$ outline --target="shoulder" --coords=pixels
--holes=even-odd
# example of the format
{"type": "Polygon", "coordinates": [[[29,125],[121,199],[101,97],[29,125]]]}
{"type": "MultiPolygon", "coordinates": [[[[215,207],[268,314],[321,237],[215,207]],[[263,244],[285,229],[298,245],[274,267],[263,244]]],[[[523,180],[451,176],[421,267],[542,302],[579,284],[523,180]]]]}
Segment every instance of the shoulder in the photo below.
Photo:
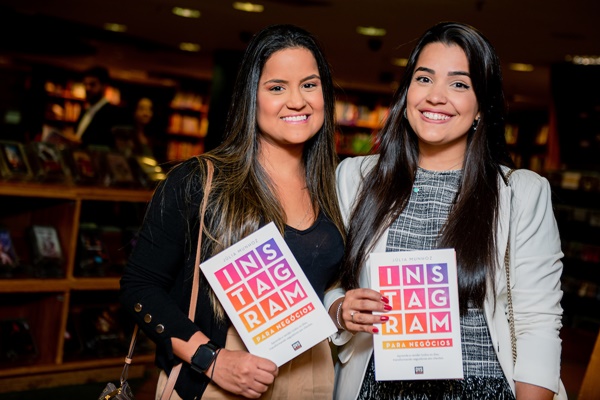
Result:
{"type": "Polygon", "coordinates": [[[337,168],[336,175],[336,186],[341,210],[343,216],[347,216],[354,203],[356,197],[360,190],[365,177],[373,168],[377,163],[379,156],[377,155],[348,158],[344,159],[337,168]]]}
{"type": "MultiPolygon", "coordinates": [[[[514,193],[522,192],[539,191],[549,187],[549,183],[547,179],[535,172],[527,169],[515,169],[510,176],[509,183],[514,193]]],[[[503,171],[505,174],[510,170],[504,166],[503,171]]]]}
{"type": "Polygon", "coordinates": [[[525,169],[516,169],[510,176],[509,183],[512,194],[512,203],[514,208],[521,209],[538,208],[543,205],[544,207],[551,203],[552,193],[550,185],[546,178],[533,171],[525,169]]]}
{"type": "Polygon", "coordinates": [[[195,157],[181,162],[170,169],[165,180],[160,185],[157,190],[162,193],[167,192],[178,192],[182,194],[192,195],[198,192],[201,185],[201,179],[199,165],[199,160],[195,157]]]}
{"type": "Polygon", "coordinates": [[[379,158],[379,155],[370,155],[368,156],[364,156],[347,158],[342,161],[337,168],[337,172],[338,176],[350,176],[359,175],[362,177],[366,176],[372,169],[376,164],[379,158]]]}

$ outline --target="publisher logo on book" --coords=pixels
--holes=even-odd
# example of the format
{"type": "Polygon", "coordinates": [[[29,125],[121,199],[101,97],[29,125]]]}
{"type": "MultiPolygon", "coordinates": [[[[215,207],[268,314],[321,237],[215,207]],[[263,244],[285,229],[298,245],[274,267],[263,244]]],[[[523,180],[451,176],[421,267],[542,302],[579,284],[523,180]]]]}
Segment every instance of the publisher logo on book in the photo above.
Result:
{"type": "Polygon", "coordinates": [[[300,342],[299,341],[295,341],[297,342],[292,343],[292,346],[295,351],[296,351],[303,347],[302,346],[300,342]]]}
{"type": "Polygon", "coordinates": [[[419,375],[424,374],[424,367],[420,366],[416,366],[415,369],[415,374],[419,375]]]}

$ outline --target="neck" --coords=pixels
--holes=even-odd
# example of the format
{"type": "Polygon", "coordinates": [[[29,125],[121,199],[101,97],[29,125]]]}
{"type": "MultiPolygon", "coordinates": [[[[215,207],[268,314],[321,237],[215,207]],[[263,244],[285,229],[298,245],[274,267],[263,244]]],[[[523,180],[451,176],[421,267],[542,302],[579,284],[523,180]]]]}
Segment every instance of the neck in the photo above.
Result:
{"type": "Polygon", "coordinates": [[[262,141],[260,145],[259,156],[259,162],[272,179],[276,179],[279,177],[285,178],[298,177],[304,178],[304,164],[302,156],[304,148],[295,146],[291,148],[286,148],[274,146],[262,141]]]}
{"type": "Polygon", "coordinates": [[[432,171],[446,171],[462,169],[464,159],[461,155],[461,157],[444,159],[438,158],[427,158],[421,157],[418,164],[421,168],[432,171]]]}

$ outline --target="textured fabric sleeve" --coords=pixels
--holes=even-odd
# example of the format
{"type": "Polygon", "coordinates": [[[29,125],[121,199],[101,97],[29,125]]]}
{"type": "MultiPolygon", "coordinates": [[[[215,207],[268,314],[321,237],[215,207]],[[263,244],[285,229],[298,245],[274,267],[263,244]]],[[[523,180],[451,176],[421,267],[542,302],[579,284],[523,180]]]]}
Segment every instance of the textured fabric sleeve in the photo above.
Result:
{"type": "Polygon", "coordinates": [[[185,285],[191,286],[191,276],[187,276],[186,267],[195,256],[198,225],[197,220],[201,191],[191,192],[191,200],[187,200],[184,194],[190,175],[192,161],[175,168],[155,193],[148,207],[144,221],[139,233],[139,237],[121,280],[121,302],[143,331],[159,346],[163,346],[168,355],[172,360],[171,338],[176,337],[187,341],[199,328],[187,317],[187,308],[180,306],[189,303],[189,292],[185,285]]]}
{"type": "Polygon", "coordinates": [[[517,359],[513,380],[540,386],[558,393],[560,373],[561,341],[559,335],[562,314],[560,280],[562,272],[562,256],[560,240],[551,202],[551,191],[547,180],[530,171],[519,170],[510,177],[513,190],[511,224],[511,235],[513,239],[511,251],[512,292],[517,342],[517,359]]]}

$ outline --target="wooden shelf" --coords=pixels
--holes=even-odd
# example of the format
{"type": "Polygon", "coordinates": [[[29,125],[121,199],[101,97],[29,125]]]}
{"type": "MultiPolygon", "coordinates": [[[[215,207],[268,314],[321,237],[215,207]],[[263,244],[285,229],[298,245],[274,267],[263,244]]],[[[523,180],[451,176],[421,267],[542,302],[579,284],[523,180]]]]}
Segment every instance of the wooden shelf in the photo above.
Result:
{"type": "MultiPolygon", "coordinates": [[[[65,364],[65,370],[37,370],[25,369],[21,370],[19,376],[10,376],[2,377],[0,374],[0,393],[5,393],[34,390],[62,386],[74,385],[83,383],[104,382],[110,382],[117,383],[122,370],[123,360],[120,361],[121,366],[116,365],[104,367],[98,366],[90,367],[89,369],[77,368],[72,364],[65,364]]],[[[149,366],[150,362],[137,362],[142,360],[136,360],[136,364],[132,364],[128,372],[128,379],[142,378],[146,370],[149,366]]]]}
{"type": "Polygon", "coordinates": [[[49,198],[70,199],[74,200],[78,197],[73,186],[54,184],[51,185],[31,182],[3,182],[0,186],[0,196],[13,196],[30,197],[49,198]]]}
{"type": "MultiPolygon", "coordinates": [[[[91,369],[102,367],[109,367],[117,365],[124,365],[125,354],[122,358],[115,358],[115,357],[100,359],[91,359],[79,361],[71,361],[56,365],[34,365],[17,367],[9,370],[5,369],[0,369],[0,377],[5,377],[9,376],[22,375],[27,373],[36,374],[41,374],[45,373],[67,371],[91,369]]],[[[131,364],[139,364],[150,363],[154,361],[154,355],[150,354],[145,355],[134,355],[134,362],[131,364]]],[[[119,378],[116,375],[113,379],[119,378]]]]}
{"type": "Polygon", "coordinates": [[[48,184],[32,182],[3,182],[0,186],[0,196],[11,196],[32,197],[77,200],[126,201],[131,202],[142,202],[149,201],[153,192],[146,189],[134,189],[78,186],[58,184],[48,184]]]}
{"type": "MultiPolygon", "coordinates": [[[[31,252],[27,250],[28,230],[32,225],[49,225],[55,228],[59,237],[64,260],[58,272],[64,274],[63,278],[36,278],[20,277],[0,279],[0,320],[24,320],[31,328],[31,334],[37,350],[33,362],[26,359],[30,356],[22,355],[23,359],[10,363],[3,359],[0,365],[0,393],[78,383],[118,379],[125,357],[95,357],[65,361],[65,333],[70,332],[69,323],[75,309],[84,309],[91,305],[112,307],[117,304],[120,276],[86,277],[76,276],[77,255],[80,238],[79,226],[82,221],[109,224],[119,221],[127,224],[124,229],[141,222],[146,203],[150,200],[153,192],[145,189],[82,186],[33,182],[1,182],[0,187],[0,198],[5,206],[0,214],[0,225],[7,228],[23,267],[19,274],[30,273],[28,265],[32,265],[31,252]],[[105,292],[99,297],[98,291],[105,292]]],[[[145,366],[153,361],[153,355],[140,355],[135,358],[135,371],[141,375],[145,366]]],[[[44,266],[32,266],[40,274],[44,266]]]]}
{"type": "Polygon", "coordinates": [[[68,279],[2,279],[0,282],[0,293],[22,293],[35,292],[39,293],[48,292],[61,292],[67,290],[70,286],[68,279]]]}
{"type": "Polygon", "coordinates": [[[118,290],[120,286],[119,279],[121,278],[113,277],[85,278],[77,277],[70,280],[70,288],[74,290],[118,290]]]}

